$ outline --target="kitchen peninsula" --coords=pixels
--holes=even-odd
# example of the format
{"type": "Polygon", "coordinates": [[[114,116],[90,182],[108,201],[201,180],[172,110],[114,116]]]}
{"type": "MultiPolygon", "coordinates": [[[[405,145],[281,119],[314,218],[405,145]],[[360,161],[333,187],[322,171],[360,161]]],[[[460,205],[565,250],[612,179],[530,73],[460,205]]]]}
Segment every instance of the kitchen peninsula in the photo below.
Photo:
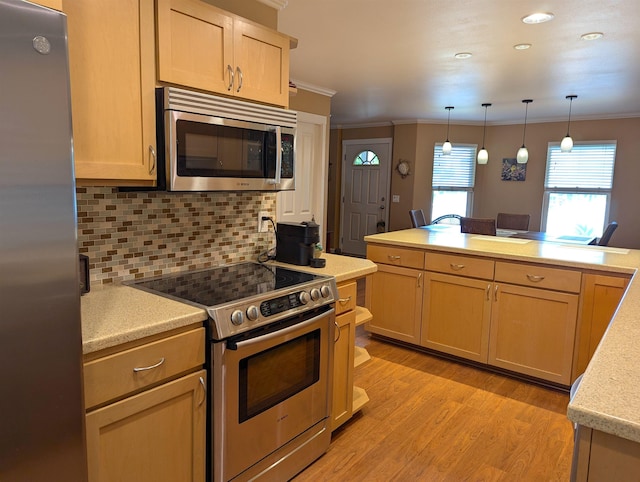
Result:
{"type": "Polygon", "coordinates": [[[533,377],[568,387],[587,366],[590,348],[595,350],[578,389],[568,406],[568,418],[580,427],[574,467],[580,481],[603,466],[605,470],[637,470],[640,463],[640,374],[637,361],[640,355],[640,285],[635,276],[640,264],[640,251],[608,247],[582,246],[446,232],[434,232],[416,228],[367,236],[368,257],[378,263],[378,272],[373,276],[372,305],[373,322],[369,326],[373,333],[533,377]],[[481,323],[480,328],[459,325],[467,331],[454,333],[444,323],[457,321],[455,317],[442,315],[460,308],[456,303],[470,303],[484,303],[474,311],[481,323]],[[611,302],[611,292],[617,292],[611,311],[616,313],[599,345],[599,334],[591,332],[590,316],[601,306],[611,302]],[[409,320],[396,320],[374,301],[386,292],[385,306],[414,312],[409,320]],[[540,320],[541,326],[524,326],[523,320],[540,320]],[[528,344],[545,339],[545,345],[532,349],[528,344]],[[602,278],[614,282],[602,289],[598,285],[602,278]],[[394,293],[402,297],[400,301],[388,299],[394,293]],[[559,324],[547,324],[555,316],[559,324]],[[456,291],[466,299],[456,298],[456,291]]]}

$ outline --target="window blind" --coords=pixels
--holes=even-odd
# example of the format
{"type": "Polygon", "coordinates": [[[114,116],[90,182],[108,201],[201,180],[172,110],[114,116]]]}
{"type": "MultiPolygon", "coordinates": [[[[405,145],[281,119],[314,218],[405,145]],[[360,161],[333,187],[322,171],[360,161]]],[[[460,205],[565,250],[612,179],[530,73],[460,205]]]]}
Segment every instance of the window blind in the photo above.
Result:
{"type": "Polygon", "coordinates": [[[461,144],[453,145],[452,150],[450,155],[442,155],[442,143],[436,143],[434,150],[434,157],[432,187],[435,188],[452,187],[461,188],[473,188],[475,180],[475,169],[476,145],[463,145],[461,144]]]}
{"type": "Polygon", "coordinates": [[[575,143],[571,152],[563,153],[558,143],[550,143],[548,147],[547,166],[545,180],[545,188],[554,189],[560,189],[611,190],[612,188],[616,149],[616,141],[609,142],[587,143],[575,143]]]}

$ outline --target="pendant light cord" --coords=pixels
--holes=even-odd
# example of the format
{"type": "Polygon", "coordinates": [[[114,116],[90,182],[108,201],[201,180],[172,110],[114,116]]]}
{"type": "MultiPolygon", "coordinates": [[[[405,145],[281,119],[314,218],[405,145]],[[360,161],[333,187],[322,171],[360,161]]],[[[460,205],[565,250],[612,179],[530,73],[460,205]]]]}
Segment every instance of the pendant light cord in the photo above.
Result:
{"type": "Polygon", "coordinates": [[[523,101],[526,105],[525,116],[523,134],[523,138],[522,147],[525,147],[525,139],[527,122],[528,108],[529,103],[533,101],[531,100],[523,100],[523,101]]]}
{"type": "Polygon", "coordinates": [[[487,112],[488,106],[492,105],[490,104],[483,104],[483,105],[485,108],[484,124],[483,133],[483,138],[482,149],[486,148],[485,147],[486,127],[487,112]]]}
{"type": "Polygon", "coordinates": [[[570,130],[570,126],[572,109],[572,103],[573,99],[577,98],[577,95],[570,95],[566,96],[570,101],[570,105],[568,121],[567,133],[567,137],[570,137],[570,133],[569,135],[570,130]]]}
{"type": "Polygon", "coordinates": [[[449,142],[449,137],[448,139],[449,133],[450,119],[450,115],[451,109],[455,108],[453,107],[445,107],[446,110],[448,110],[448,114],[447,131],[446,142],[449,142]]]}

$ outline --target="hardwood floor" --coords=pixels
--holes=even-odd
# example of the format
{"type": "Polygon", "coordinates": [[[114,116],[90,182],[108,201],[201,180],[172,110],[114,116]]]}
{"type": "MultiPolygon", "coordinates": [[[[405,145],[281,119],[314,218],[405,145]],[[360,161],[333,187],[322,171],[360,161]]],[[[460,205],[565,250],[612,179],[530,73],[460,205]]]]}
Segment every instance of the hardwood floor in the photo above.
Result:
{"type": "Polygon", "coordinates": [[[329,450],[311,466],[297,476],[294,481],[569,481],[573,444],[573,427],[566,417],[567,394],[429,355],[372,338],[360,326],[356,344],[366,347],[373,359],[355,369],[355,384],[367,390],[370,402],[346,424],[334,432],[329,450]]]}

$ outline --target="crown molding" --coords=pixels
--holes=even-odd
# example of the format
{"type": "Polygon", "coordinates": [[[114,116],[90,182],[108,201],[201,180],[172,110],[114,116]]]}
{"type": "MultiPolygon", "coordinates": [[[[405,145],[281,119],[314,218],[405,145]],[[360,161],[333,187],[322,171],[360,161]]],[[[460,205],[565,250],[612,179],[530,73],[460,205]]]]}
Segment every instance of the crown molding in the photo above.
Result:
{"type": "Polygon", "coordinates": [[[337,92],[334,90],[322,87],[294,79],[291,79],[291,82],[298,88],[315,93],[323,95],[330,97],[334,96],[337,92]]]}
{"type": "Polygon", "coordinates": [[[278,10],[281,10],[285,8],[288,4],[288,0],[256,0],[262,3],[278,10]]]}

